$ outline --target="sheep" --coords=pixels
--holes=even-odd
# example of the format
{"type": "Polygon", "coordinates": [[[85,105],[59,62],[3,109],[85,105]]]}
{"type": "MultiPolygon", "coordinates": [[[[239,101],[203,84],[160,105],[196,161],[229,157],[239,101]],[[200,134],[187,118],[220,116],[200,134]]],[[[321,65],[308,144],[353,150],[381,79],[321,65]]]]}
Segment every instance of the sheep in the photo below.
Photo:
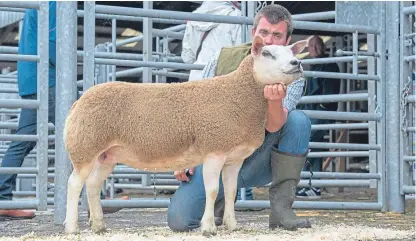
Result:
{"type": "Polygon", "coordinates": [[[73,167],[68,183],[66,218],[64,224],[66,233],[71,234],[79,232],[78,223],[78,201],[82,186],[86,184],[90,215],[90,225],[94,233],[106,232],[99,193],[102,184],[118,162],[134,168],[158,172],[178,170],[203,164],[203,175],[206,194],[206,205],[201,222],[201,233],[206,236],[215,235],[217,230],[214,220],[214,205],[219,189],[219,179],[221,171],[224,185],[225,201],[224,223],[229,231],[237,230],[237,224],[234,209],[238,174],[244,160],[260,147],[264,139],[267,110],[267,101],[264,97],[264,88],[266,84],[280,83],[286,85],[303,76],[303,69],[295,56],[307,46],[307,40],[301,40],[289,46],[264,46],[262,38],[256,37],[253,41],[250,53],[241,63],[237,69],[229,74],[199,81],[169,84],[155,84],[112,82],[95,85],[89,89],[73,104],[65,121],[64,134],[65,147],[73,167]]]}

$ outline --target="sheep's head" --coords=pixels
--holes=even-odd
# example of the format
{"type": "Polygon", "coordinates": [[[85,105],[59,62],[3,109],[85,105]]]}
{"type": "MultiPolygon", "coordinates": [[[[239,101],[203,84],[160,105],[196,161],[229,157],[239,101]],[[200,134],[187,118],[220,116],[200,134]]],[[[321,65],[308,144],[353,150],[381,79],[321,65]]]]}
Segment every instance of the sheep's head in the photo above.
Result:
{"type": "Polygon", "coordinates": [[[262,84],[274,84],[281,83],[287,85],[294,81],[303,77],[303,69],[299,61],[295,56],[299,53],[301,53],[308,44],[308,40],[302,40],[292,44],[293,45],[285,46],[271,45],[265,46],[261,37],[256,36],[252,44],[251,54],[254,60],[253,67],[253,71],[255,80],[262,84]]]}

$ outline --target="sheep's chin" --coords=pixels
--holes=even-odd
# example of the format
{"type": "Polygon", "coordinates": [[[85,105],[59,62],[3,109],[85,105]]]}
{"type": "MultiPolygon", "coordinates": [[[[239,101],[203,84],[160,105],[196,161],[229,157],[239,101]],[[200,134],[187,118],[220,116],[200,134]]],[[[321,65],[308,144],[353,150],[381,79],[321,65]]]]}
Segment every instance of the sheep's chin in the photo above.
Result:
{"type": "Polygon", "coordinates": [[[288,74],[279,73],[281,74],[277,76],[269,76],[267,77],[263,75],[265,74],[260,74],[260,72],[254,71],[254,77],[255,81],[262,85],[279,84],[279,83],[282,84],[288,85],[294,81],[301,78],[302,76],[302,74],[300,73],[288,74]]]}

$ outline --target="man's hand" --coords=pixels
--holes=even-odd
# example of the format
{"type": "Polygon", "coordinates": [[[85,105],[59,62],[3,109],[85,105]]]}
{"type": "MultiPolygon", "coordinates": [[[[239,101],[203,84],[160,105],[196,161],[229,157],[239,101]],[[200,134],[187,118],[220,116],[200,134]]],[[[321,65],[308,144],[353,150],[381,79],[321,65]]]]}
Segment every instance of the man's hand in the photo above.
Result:
{"type": "Polygon", "coordinates": [[[274,84],[270,85],[266,85],[264,88],[264,97],[269,101],[282,100],[285,98],[287,89],[286,85],[282,84],[274,84]]]}
{"type": "MultiPolygon", "coordinates": [[[[179,181],[189,181],[189,177],[186,174],[186,169],[182,169],[184,170],[175,171],[174,174],[175,178],[179,181]]],[[[188,169],[189,175],[193,175],[194,173],[194,168],[190,168],[188,169]]]]}

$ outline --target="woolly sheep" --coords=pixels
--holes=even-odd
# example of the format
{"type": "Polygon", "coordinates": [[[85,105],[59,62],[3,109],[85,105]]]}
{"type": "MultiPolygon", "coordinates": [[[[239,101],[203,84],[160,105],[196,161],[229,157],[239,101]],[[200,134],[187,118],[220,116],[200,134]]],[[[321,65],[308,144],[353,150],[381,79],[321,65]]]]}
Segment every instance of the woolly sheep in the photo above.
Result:
{"type": "Polygon", "coordinates": [[[253,42],[251,54],[247,56],[236,70],[229,74],[195,82],[168,84],[145,84],[118,82],[112,82],[96,85],[86,91],[80,99],[74,103],[65,122],[64,137],[65,146],[74,169],[68,181],[67,206],[65,228],[67,233],[78,233],[78,202],[82,186],[86,183],[90,215],[90,224],[93,232],[100,233],[106,231],[100,200],[100,189],[103,182],[109,175],[118,162],[134,168],[157,172],[177,170],[204,164],[203,173],[206,196],[206,206],[201,222],[202,235],[215,235],[217,229],[214,222],[214,205],[218,192],[218,183],[221,170],[224,184],[225,202],[224,223],[229,231],[237,230],[234,208],[238,173],[244,160],[252,154],[264,141],[267,101],[264,97],[264,85],[278,83],[287,85],[303,76],[303,70],[295,55],[303,51],[307,44],[307,40],[303,40],[288,46],[264,46],[261,37],[256,37],[253,42]]]}

